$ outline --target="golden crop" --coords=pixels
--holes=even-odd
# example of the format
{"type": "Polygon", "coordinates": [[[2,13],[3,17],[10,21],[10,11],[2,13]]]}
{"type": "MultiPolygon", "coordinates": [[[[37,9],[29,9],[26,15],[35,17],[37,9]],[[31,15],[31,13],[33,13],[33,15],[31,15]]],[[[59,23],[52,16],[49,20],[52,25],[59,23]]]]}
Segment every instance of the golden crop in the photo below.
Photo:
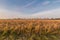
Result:
{"type": "Polygon", "coordinates": [[[24,20],[20,19],[22,20],[0,20],[0,40],[59,40],[60,38],[60,20],[39,20],[41,19],[37,20],[33,19],[31,20],[25,19],[27,20],[22,19],[24,20]]]}

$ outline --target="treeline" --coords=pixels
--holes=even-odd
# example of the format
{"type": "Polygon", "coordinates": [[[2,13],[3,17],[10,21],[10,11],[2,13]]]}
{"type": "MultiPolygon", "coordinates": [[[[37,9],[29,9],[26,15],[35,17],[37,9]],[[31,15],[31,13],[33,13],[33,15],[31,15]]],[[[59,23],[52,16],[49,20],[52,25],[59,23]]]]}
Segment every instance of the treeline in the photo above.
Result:
{"type": "Polygon", "coordinates": [[[32,20],[32,19],[37,20],[35,19],[40,20],[60,20],[60,18],[12,18],[16,20],[20,19],[25,20],[25,19],[32,20]]]}

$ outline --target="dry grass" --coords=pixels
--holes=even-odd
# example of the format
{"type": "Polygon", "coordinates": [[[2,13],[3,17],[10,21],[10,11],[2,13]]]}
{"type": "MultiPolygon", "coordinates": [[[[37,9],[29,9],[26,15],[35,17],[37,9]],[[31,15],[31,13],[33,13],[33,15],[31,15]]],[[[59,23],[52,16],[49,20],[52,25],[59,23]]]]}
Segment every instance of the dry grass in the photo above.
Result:
{"type": "Polygon", "coordinates": [[[0,40],[59,40],[60,38],[60,20],[0,20],[0,40]]]}

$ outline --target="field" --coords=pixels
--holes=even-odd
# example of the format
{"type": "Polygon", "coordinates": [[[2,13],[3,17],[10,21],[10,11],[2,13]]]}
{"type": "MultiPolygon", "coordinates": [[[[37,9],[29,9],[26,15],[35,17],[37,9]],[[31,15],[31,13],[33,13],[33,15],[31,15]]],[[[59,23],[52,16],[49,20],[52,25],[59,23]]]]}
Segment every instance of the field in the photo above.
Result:
{"type": "Polygon", "coordinates": [[[29,19],[24,19],[26,20],[22,19],[16,20],[12,19],[2,20],[1,18],[0,23],[0,40],[60,40],[60,20],[43,20],[35,19],[37,20],[33,19],[31,20],[29,19]]]}

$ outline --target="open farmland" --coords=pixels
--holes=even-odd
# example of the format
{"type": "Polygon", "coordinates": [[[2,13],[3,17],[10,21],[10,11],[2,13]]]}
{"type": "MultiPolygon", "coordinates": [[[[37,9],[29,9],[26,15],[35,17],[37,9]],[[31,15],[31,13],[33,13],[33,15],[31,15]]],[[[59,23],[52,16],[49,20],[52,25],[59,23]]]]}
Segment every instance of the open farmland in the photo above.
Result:
{"type": "Polygon", "coordinates": [[[24,19],[22,20],[23,19],[15,20],[11,19],[13,20],[8,19],[10,20],[0,20],[0,40],[60,40],[60,20],[36,20],[34,19],[30,20],[26,19],[25,21],[24,19]]]}

